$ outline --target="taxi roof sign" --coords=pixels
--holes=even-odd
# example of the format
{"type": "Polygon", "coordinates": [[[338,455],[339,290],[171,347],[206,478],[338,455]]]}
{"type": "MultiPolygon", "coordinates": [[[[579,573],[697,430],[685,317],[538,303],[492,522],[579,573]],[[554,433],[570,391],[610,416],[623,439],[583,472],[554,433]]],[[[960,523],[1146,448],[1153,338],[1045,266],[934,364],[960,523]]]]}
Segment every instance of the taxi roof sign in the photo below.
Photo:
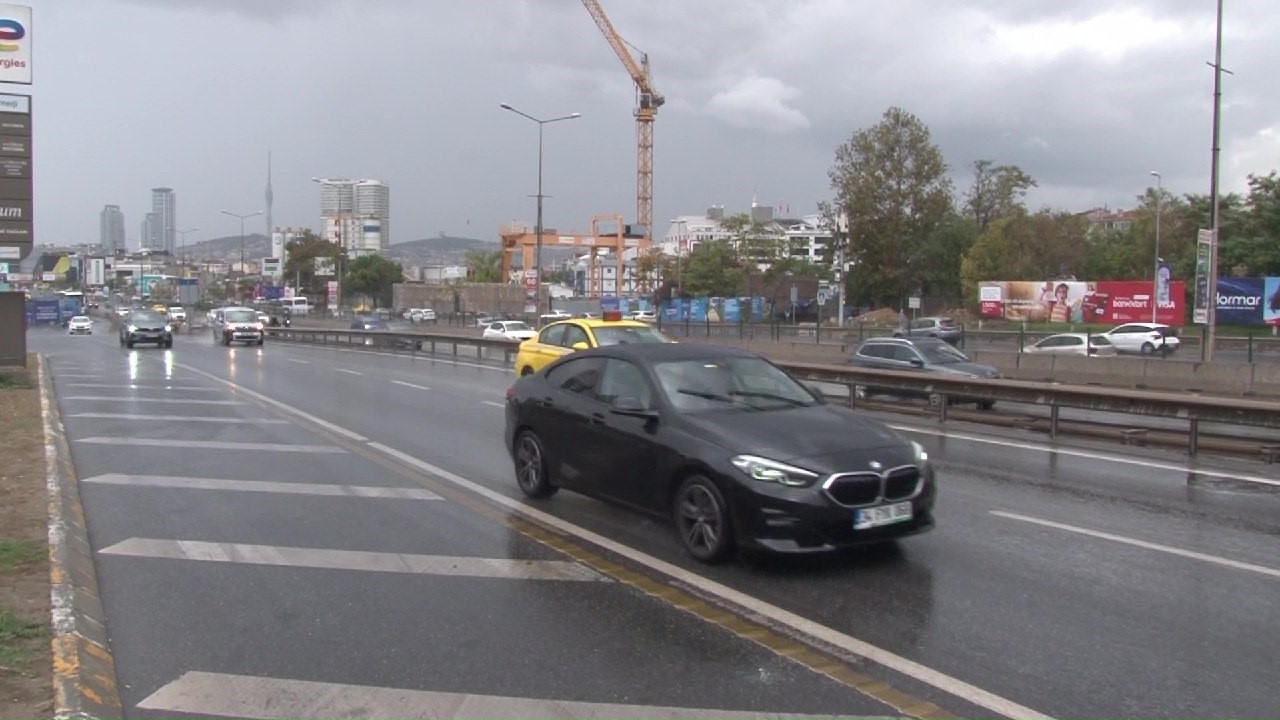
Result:
{"type": "Polygon", "coordinates": [[[623,318],[622,314],[620,310],[605,310],[602,315],[602,319],[605,321],[612,322],[621,321],[623,318]]]}

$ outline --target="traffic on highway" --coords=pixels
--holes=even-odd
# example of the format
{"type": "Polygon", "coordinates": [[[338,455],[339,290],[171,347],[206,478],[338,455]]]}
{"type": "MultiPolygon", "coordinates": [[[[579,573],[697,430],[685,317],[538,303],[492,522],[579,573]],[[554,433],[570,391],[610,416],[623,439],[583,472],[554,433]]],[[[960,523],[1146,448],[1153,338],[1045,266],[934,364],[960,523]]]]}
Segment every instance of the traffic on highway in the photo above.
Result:
{"type": "Polygon", "coordinates": [[[1078,439],[1059,440],[959,421],[942,426],[903,415],[839,407],[754,352],[692,341],[570,344],[526,375],[509,363],[280,342],[225,345],[216,333],[174,333],[172,347],[122,347],[103,317],[89,334],[31,331],[31,347],[46,356],[83,497],[121,691],[129,717],[201,716],[954,717],[1275,716],[1274,659],[1280,648],[1276,594],[1280,473],[1269,465],[1222,457],[1192,466],[1181,453],[1078,439]]]}

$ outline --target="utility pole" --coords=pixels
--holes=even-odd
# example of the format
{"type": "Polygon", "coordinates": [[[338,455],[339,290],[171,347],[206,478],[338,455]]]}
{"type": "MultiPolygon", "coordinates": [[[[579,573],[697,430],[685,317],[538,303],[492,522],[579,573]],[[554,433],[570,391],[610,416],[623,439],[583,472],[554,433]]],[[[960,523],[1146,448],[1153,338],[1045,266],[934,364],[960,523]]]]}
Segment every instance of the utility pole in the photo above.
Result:
{"type": "Polygon", "coordinates": [[[1215,59],[1211,65],[1214,69],[1214,99],[1212,133],[1211,189],[1210,194],[1211,209],[1210,228],[1212,232],[1209,253],[1210,258],[1207,282],[1207,300],[1206,304],[1207,326],[1205,345],[1202,354],[1204,362],[1212,362],[1216,335],[1217,282],[1218,270],[1219,226],[1219,172],[1221,93],[1221,80],[1224,70],[1221,63],[1222,46],[1223,0],[1217,0],[1215,59]]]}
{"type": "MultiPolygon", "coordinates": [[[[261,210],[247,214],[239,214],[224,209],[219,212],[232,217],[238,218],[240,222],[240,269],[243,277],[245,273],[245,242],[244,223],[245,219],[263,214],[261,210]]],[[[236,291],[239,296],[239,287],[237,286],[236,291]]]]}
{"type": "Polygon", "coordinates": [[[1160,173],[1154,170],[1149,173],[1157,179],[1155,230],[1155,243],[1153,277],[1152,308],[1152,324],[1157,323],[1157,315],[1159,300],[1160,243],[1161,237],[1162,183],[1162,177],[1160,173]]]}
{"type": "Polygon", "coordinates": [[[835,275],[837,281],[838,313],[838,325],[843,328],[845,317],[845,296],[846,292],[845,273],[845,255],[849,232],[847,211],[841,210],[837,219],[835,231],[835,238],[837,250],[837,263],[835,275]]]}

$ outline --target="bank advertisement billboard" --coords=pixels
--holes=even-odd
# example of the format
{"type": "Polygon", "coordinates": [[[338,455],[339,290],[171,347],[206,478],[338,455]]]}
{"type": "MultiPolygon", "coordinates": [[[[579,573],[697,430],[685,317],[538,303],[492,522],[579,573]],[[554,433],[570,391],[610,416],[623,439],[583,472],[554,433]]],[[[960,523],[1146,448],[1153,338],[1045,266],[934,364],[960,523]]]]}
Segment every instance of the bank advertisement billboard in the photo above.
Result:
{"type": "MultiPolygon", "coordinates": [[[[1030,322],[1113,324],[1152,321],[1153,283],[1148,281],[1107,281],[1085,282],[1070,280],[1044,281],[997,281],[981,282],[979,288],[980,314],[984,317],[1030,322]]],[[[1155,317],[1156,322],[1177,326],[1184,324],[1185,282],[1169,280],[1166,301],[1160,302],[1155,317]]]]}

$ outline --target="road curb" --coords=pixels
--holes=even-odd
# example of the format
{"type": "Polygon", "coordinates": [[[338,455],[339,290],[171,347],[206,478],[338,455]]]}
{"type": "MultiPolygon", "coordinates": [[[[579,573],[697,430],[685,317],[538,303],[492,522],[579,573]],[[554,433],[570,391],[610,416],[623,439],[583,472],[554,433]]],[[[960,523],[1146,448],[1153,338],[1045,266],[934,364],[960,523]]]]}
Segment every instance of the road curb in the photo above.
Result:
{"type": "Polygon", "coordinates": [[[54,708],[54,718],[89,720],[100,718],[120,718],[123,714],[113,657],[111,653],[79,488],[64,429],[54,397],[47,359],[42,355],[38,357],[39,381],[44,433],[49,520],[49,540],[54,708]]]}

